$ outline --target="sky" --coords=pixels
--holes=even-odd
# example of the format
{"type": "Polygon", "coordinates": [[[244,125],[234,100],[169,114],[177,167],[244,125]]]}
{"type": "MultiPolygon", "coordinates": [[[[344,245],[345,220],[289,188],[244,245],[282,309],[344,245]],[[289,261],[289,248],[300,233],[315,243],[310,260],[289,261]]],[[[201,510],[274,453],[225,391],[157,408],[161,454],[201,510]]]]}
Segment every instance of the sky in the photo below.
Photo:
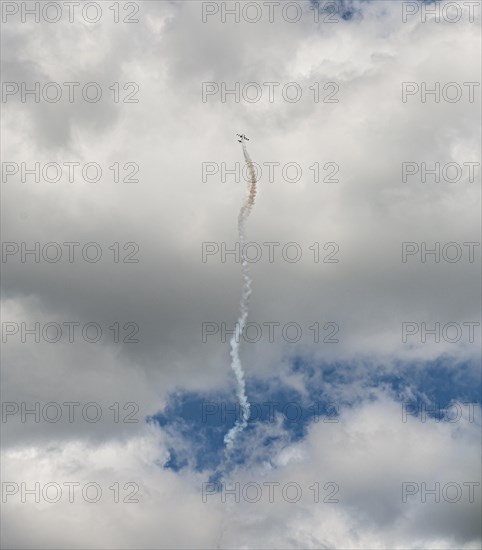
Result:
{"type": "Polygon", "coordinates": [[[88,548],[477,549],[481,544],[481,414],[480,1],[217,2],[153,0],[122,2],[100,1],[69,7],[67,2],[2,2],[2,62],[2,354],[1,393],[2,547],[15,549],[88,548]],[[252,290],[247,326],[239,344],[252,416],[228,455],[223,438],[241,415],[228,345],[238,314],[242,281],[236,217],[247,193],[246,165],[236,134],[243,133],[258,176],[256,201],[246,225],[252,290]]]}

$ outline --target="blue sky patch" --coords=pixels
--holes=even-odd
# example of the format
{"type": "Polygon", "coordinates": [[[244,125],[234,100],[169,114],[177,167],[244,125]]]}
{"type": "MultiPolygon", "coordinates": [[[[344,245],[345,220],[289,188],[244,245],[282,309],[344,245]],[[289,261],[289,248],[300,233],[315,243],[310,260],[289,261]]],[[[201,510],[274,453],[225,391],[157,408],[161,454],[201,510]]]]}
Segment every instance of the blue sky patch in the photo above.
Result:
{"type": "MultiPolygon", "coordinates": [[[[232,462],[241,464],[248,460],[255,444],[260,459],[269,456],[270,449],[299,441],[305,436],[307,428],[314,422],[337,422],[337,417],[344,408],[351,407],[376,396],[383,390],[396,401],[406,403],[410,415],[417,416],[424,410],[429,418],[447,420],[444,410],[454,402],[480,404],[480,371],[475,363],[466,361],[456,364],[447,356],[430,362],[398,363],[388,369],[381,365],[364,365],[361,369],[347,363],[322,364],[316,367],[299,359],[293,362],[291,373],[302,377],[306,385],[302,393],[287,385],[279,378],[267,379],[247,378],[247,394],[251,404],[251,416],[246,429],[237,442],[232,462]]],[[[166,410],[147,419],[162,427],[171,440],[170,457],[163,467],[177,471],[189,466],[198,471],[215,470],[222,465],[224,458],[224,436],[240,417],[241,411],[234,394],[185,392],[173,394],[166,410]]]]}

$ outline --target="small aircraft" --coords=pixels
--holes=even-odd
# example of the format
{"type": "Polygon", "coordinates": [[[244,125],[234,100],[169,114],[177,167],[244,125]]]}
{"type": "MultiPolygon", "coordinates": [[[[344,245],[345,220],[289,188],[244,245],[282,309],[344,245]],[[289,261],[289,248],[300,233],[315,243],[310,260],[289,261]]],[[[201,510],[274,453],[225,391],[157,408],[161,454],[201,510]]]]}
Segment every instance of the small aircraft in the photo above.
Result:
{"type": "Polygon", "coordinates": [[[244,134],[237,134],[235,135],[239,136],[238,142],[240,142],[240,143],[244,140],[245,140],[249,141],[249,137],[248,139],[244,134]]]}

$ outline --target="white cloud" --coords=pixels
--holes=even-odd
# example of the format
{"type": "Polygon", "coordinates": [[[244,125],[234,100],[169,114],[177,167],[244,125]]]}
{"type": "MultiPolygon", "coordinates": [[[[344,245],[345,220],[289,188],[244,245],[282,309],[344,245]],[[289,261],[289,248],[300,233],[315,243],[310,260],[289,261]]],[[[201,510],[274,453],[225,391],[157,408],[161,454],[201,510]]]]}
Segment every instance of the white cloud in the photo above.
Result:
{"type": "MultiPolygon", "coordinates": [[[[97,548],[128,548],[213,547],[219,542],[226,548],[376,548],[476,548],[479,535],[480,480],[476,438],[480,427],[476,422],[440,423],[410,418],[403,424],[400,405],[380,394],[376,401],[368,402],[343,413],[338,423],[313,423],[305,440],[283,448],[272,460],[273,465],[244,465],[234,474],[230,483],[239,482],[239,502],[226,493],[226,502],[222,502],[221,492],[202,497],[202,485],[209,478],[185,469],[176,474],[155,464],[166,461],[168,455],[158,429],[151,427],[132,440],[93,446],[79,443],[12,450],[4,455],[4,482],[18,482],[19,492],[8,497],[4,509],[4,522],[9,526],[3,538],[13,548],[26,546],[86,548],[94,541],[97,548]],[[31,490],[37,481],[43,491],[47,483],[57,483],[62,489],[60,502],[51,504],[41,496],[38,505],[31,494],[21,498],[21,480],[31,490]],[[120,482],[121,500],[131,494],[132,488],[121,489],[127,481],[137,483],[139,503],[115,503],[112,485],[120,482]],[[86,484],[96,482],[102,489],[102,498],[96,503],[84,502],[80,494],[86,484]],[[441,485],[441,502],[428,495],[425,503],[421,502],[421,483],[432,489],[436,481],[441,485]],[[419,490],[415,496],[402,500],[402,482],[415,482],[419,490]],[[453,499],[453,492],[443,490],[450,483],[459,485],[463,490],[459,502],[449,503],[443,498],[453,499]],[[78,482],[73,503],[69,503],[66,482],[78,482]],[[289,500],[295,498],[294,484],[299,484],[299,502],[288,503],[282,496],[284,489],[289,500]],[[257,483],[261,490],[259,502],[251,503],[256,491],[248,485],[257,483]],[[478,482],[472,503],[466,482],[478,482]],[[319,502],[315,502],[314,485],[319,482],[319,502]],[[270,503],[268,484],[274,482],[272,499],[270,503]],[[18,527],[23,524],[30,526],[26,533],[18,527]]],[[[55,490],[51,488],[47,498],[54,498],[55,490]]],[[[95,498],[93,488],[87,495],[95,498]]]]}
{"type": "MultiPolygon", "coordinates": [[[[200,2],[140,2],[140,24],[84,23],[5,24],[2,35],[4,81],[98,81],[106,91],[106,101],[51,104],[13,101],[2,104],[3,162],[98,162],[104,170],[99,183],[69,182],[65,170],[59,183],[10,180],[3,185],[3,241],[100,243],[104,254],[101,262],[22,263],[16,259],[3,264],[3,322],[97,322],[105,328],[102,342],[23,343],[17,334],[4,343],[2,400],[20,402],[98,401],[106,412],[102,422],[24,423],[10,420],[3,425],[6,473],[20,479],[67,479],[74,464],[79,479],[137,476],[148,496],[129,511],[118,504],[80,505],[81,511],[73,516],[68,506],[8,506],[3,539],[8,547],[207,547],[216,543],[223,514],[230,517],[223,540],[228,547],[344,547],[357,548],[474,547],[473,506],[402,505],[398,498],[401,475],[419,479],[472,479],[477,451],[467,437],[476,438],[474,425],[398,423],[396,405],[383,399],[345,413],[340,425],[314,424],[306,439],[272,457],[281,478],[334,475],[346,489],[346,501],[335,508],[243,505],[227,514],[223,506],[201,504],[198,473],[175,474],[153,465],[168,455],[161,431],[111,421],[109,408],[114,402],[139,404],[139,420],[163,408],[172,391],[226,389],[231,383],[227,345],[217,335],[202,343],[202,322],[234,324],[240,289],[240,265],[217,257],[201,262],[202,241],[235,243],[236,217],[245,186],[215,175],[202,183],[202,162],[225,162],[228,169],[242,159],[233,135],[241,130],[251,137],[250,151],[255,162],[298,162],[304,171],[300,182],[268,181],[264,170],[248,231],[253,242],[298,242],[304,251],[302,261],[292,264],[280,259],[253,264],[252,321],[298,322],[304,331],[300,343],[269,342],[265,331],[259,344],[243,344],[242,356],[248,376],[280,380],[302,392],[307,379],[288,371],[292,358],[300,357],[311,364],[339,362],[351,364],[356,383],[329,390],[354,401],[366,392],[362,382],[377,364],[388,370],[400,361],[421,363],[441,358],[455,370],[462,361],[477,362],[480,334],[468,343],[466,331],[459,342],[401,342],[402,322],[480,322],[480,246],[474,262],[401,262],[401,242],[480,242],[480,167],[474,182],[440,183],[401,180],[401,162],[480,162],[480,98],[473,103],[400,101],[403,81],[480,82],[480,26],[475,23],[422,23],[415,17],[402,24],[400,2],[357,2],[363,16],[333,25],[299,22],[221,23],[217,16],[202,24],[200,2]],[[297,80],[304,90],[301,102],[222,103],[218,96],[201,102],[202,82],[288,82],[297,80]],[[131,81],[140,84],[139,104],[115,104],[109,101],[111,83],[131,81]],[[139,244],[139,264],[113,263],[109,245],[133,241],[139,244]],[[310,85],[334,80],[340,85],[339,103],[313,103],[310,85]],[[115,162],[140,164],[139,183],[113,183],[110,167],[115,162]],[[139,344],[114,344],[110,324],[139,323],[139,344]],[[310,327],[314,322],[339,324],[338,344],[314,343],[310,327]],[[310,245],[338,242],[340,263],[314,263],[310,245]],[[312,163],[337,162],[339,183],[313,183],[312,163]]],[[[244,477],[260,473],[254,463],[244,477]]]]}

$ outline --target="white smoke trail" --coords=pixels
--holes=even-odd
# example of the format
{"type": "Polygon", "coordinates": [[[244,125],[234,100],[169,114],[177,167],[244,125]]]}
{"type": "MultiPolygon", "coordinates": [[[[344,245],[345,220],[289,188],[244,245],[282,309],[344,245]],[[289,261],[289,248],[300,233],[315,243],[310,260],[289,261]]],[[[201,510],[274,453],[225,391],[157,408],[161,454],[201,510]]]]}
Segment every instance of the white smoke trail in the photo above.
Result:
{"type": "Polygon", "coordinates": [[[234,444],[237,434],[243,430],[247,425],[250,414],[250,405],[246,394],[244,373],[239,353],[239,348],[240,338],[245,327],[248,314],[249,300],[252,292],[251,287],[251,280],[249,272],[248,263],[244,254],[244,246],[246,241],[245,224],[253,206],[256,194],[256,175],[252,161],[247,151],[245,141],[241,138],[244,157],[247,164],[249,177],[248,186],[248,196],[239,213],[238,218],[238,232],[240,248],[243,285],[240,306],[239,316],[236,324],[235,331],[230,341],[231,368],[233,369],[237,383],[237,395],[241,408],[241,417],[229,431],[224,438],[228,455],[234,444]]]}

